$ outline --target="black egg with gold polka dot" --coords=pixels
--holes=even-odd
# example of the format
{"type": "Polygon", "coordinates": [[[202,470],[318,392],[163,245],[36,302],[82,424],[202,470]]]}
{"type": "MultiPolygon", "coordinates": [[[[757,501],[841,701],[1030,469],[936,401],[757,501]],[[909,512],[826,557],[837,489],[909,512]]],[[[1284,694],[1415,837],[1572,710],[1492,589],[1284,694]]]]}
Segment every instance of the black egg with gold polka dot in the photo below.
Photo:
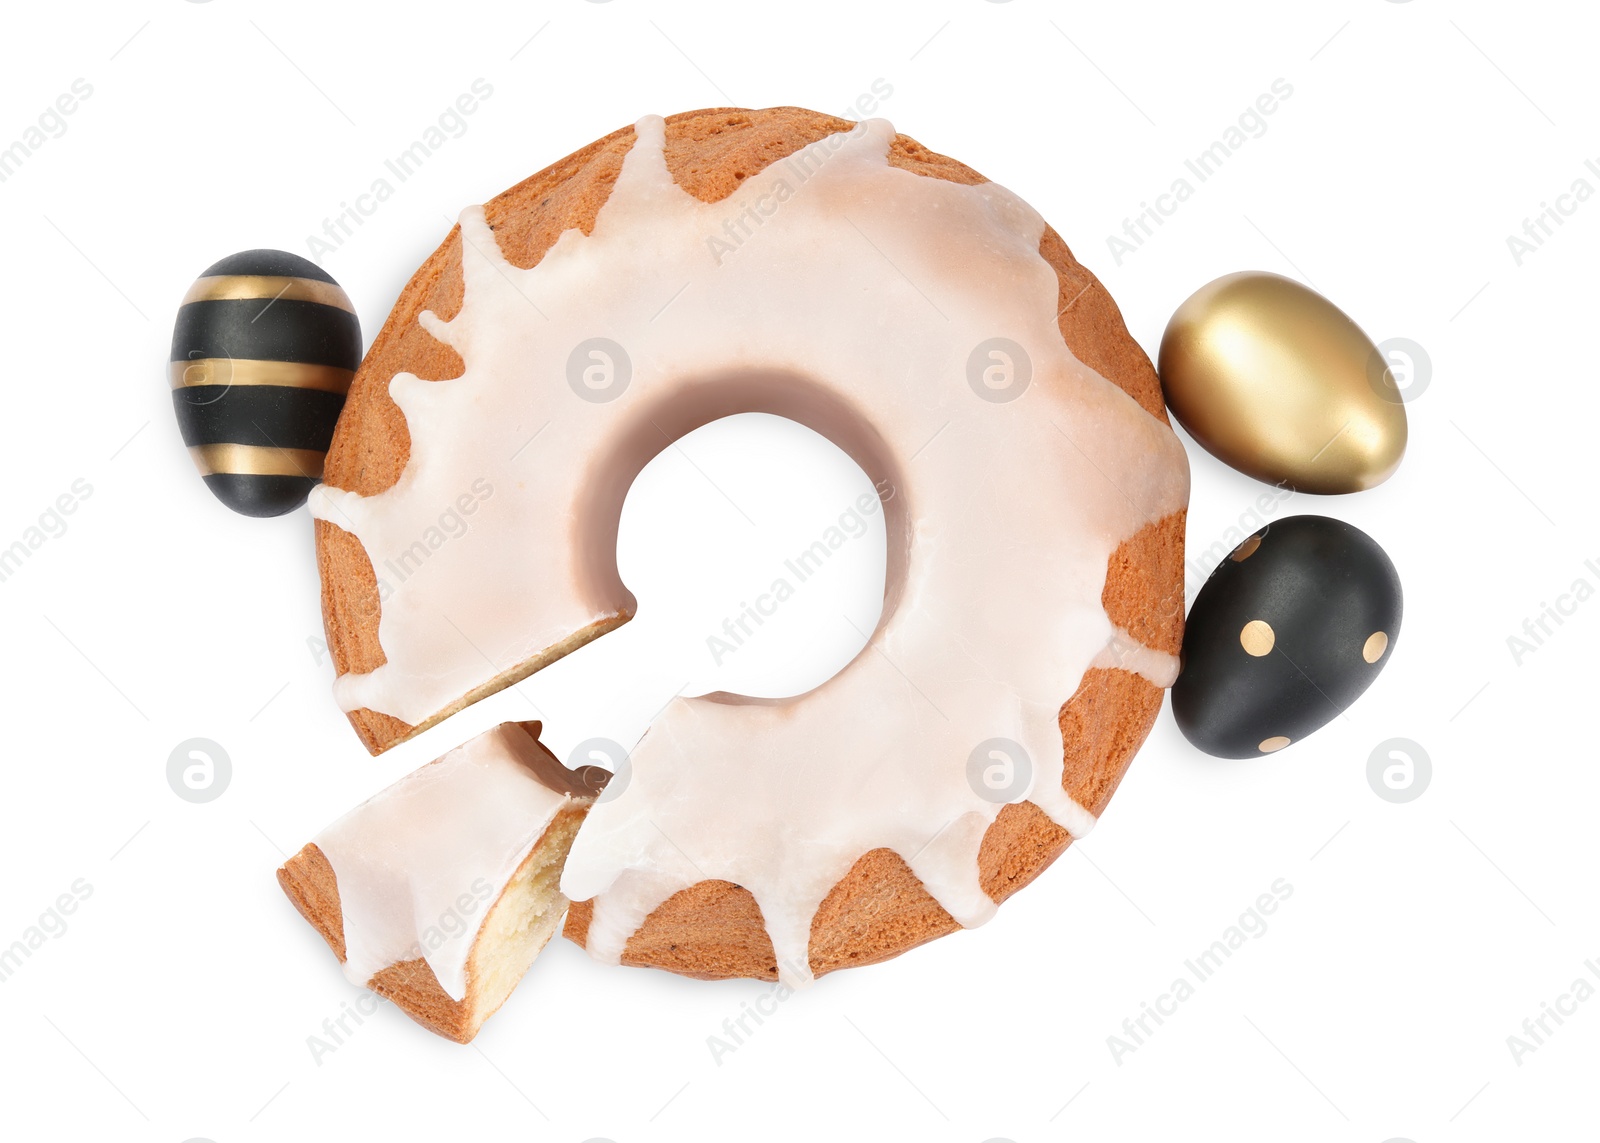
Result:
{"type": "Polygon", "coordinates": [[[287,252],[260,248],[233,255],[210,266],[187,292],[176,317],[168,370],[174,406],[182,438],[208,487],[229,508],[251,517],[279,516],[300,506],[320,479],[334,428],[362,353],[359,324],[351,302],[339,285],[314,262],[287,252]]]}
{"type": "Polygon", "coordinates": [[[1341,520],[1306,514],[1277,521],[1244,540],[1216,568],[1198,593],[1187,619],[1180,676],[1172,689],[1173,716],[1190,743],[1209,754],[1226,758],[1257,757],[1293,745],[1339,716],[1366,690],[1392,655],[1402,618],[1402,590],[1395,567],[1381,547],[1365,533],[1341,520]]]}

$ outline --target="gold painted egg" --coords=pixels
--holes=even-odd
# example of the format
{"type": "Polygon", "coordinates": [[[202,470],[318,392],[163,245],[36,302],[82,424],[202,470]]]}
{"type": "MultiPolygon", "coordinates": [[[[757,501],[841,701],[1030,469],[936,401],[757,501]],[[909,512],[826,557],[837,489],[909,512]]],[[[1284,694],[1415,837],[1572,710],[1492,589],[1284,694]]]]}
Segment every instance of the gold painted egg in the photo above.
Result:
{"type": "Polygon", "coordinates": [[[1385,358],[1355,322],[1320,294],[1290,279],[1264,272],[1242,272],[1221,277],[1198,290],[1179,307],[1168,324],[1159,352],[1159,372],[1168,406],[1187,431],[1207,450],[1234,468],[1266,482],[1312,493],[1348,493],[1371,488],[1387,479],[1399,465],[1407,443],[1407,415],[1385,358]]]}

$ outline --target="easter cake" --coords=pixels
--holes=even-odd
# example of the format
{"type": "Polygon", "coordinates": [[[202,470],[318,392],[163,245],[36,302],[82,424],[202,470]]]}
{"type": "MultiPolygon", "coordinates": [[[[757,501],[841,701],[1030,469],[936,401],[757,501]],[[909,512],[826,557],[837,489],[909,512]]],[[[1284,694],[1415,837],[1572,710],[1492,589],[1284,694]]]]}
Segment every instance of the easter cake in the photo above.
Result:
{"type": "MultiPolygon", "coordinates": [[[[463,215],[405,288],[356,375],[311,502],[336,697],[368,750],[381,752],[628,621],[636,604],[615,570],[616,527],[626,489],[649,458],[697,426],[739,412],[770,412],[812,426],[852,456],[887,497],[888,569],[883,616],[862,652],[822,687],[788,700],[712,695],[671,702],[632,752],[632,780],[593,808],[565,858],[566,934],[601,959],[708,978],[748,976],[799,984],[838,968],[873,963],[987,917],[1095,823],[1147,733],[1179,668],[1188,462],[1166,419],[1158,378],[1105,290],[1038,214],[1011,193],[877,120],[858,123],[796,108],[694,111],[617,130],[463,215]]],[[[336,878],[310,848],[292,862],[285,886],[336,948],[409,946],[415,937],[380,943],[326,891],[336,878]]],[[[498,992],[431,1023],[448,1032],[474,1029],[498,992]]],[[[457,817],[439,837],[471,848],[476,821],[457,817]]],[[[517,873],[502,866],[488,893],[500,901],[517,873]]],[[[476,940],[486,957],[497,939],[486,922],[476,940]]]]}

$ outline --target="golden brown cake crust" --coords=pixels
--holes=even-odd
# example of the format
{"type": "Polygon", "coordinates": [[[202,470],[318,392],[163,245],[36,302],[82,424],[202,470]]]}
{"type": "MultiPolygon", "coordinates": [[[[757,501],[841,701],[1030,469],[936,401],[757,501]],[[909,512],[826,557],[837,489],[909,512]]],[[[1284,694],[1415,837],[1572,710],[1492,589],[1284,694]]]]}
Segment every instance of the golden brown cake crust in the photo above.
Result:
{"type": "MultiPolygon", "coordinates": [[[[435,1033],[460,1043],[468,1043],[477,1029],[468,1000],[456,1001],[444,991],[426,960],[419,957],[394,964],[375,974],[366,984],[373,992],[394,1002],[409,1017],[435,1033]]],[[[279,883],[290,900],[330,946],[342,964],[346,960],[342,913],[334,870],[321,850],[311,842],[276,872],[279,883]]]]}
{"type": "MultiPolygon", "coordinates": [[[[387,394],[388,380],[403,370],[432,381],[459,376],[465,366],[455,352],[423,330],[416,319],[424,309],[452,319],[462,303],[460,231],[456,227],[408,283],[355,378],[328,456],[324,478],[330,485],[372,496],[395,483],[410,453],[404,418],[387,394]]],[[[811,967],[816,974],[884,959],[958,927],[896,853],[878,849],[863,855],[823,902],[811,929],[811,967]]],[[[691,976],[776,978],[775,958],[756,903],[745,888],[710,880],[676,893],[651,914],[625,947],[623,963],[661,967],[691,976]]],[[[822,137],[852,128],[850,121],[798,108],[751,110],[715,108],[667,118],[665,159],[674,179],[690,194],[711,203],[731,194],[744,179],[822,137]]],[[[505,258],[521,268],[535,265],[565,229],[591,230],[635,138],[631,126],[606,136],[494,198],[483,208],[505,258]]],[[[1096,815],[1103,809],[1159,711],[1162,692],[1140,676],[1119,668],[1091,669],[1059,712],[1065,760],[1064,788],[1096,815]]],[[[1059,329],[1072,354],[1122,388],[1151,415],[1167,423],[1156,370],[1127,331],[1114,301],[1053,230],[1046,227],[1039,250],[1058,275],[1059,329]]],[[[1157,519],[1117,550],[1109,561],[1103,601],[1113,621],[1156,650],[1176,652],[1181,640],[1184,513],[1157,519]]],[[[378,641],[379,602],[374,571],[358,540],[331,523],[317,521],[316,538],[328,645],[339,673],[369,671],[386,661],[378,641]]],[[[985,836],[979,859],[983,888],[998,902],[1032,880],[1072,839],[1031,802],[1004,807],[985,836]]],[[[969,184],[985,181],[972,169],[899,134],[891,144],[889,163],[922,176],[969,184]]],[[[421,729],[364,708],[349,717],[368,750],[379,753],[421,729]]],[[[443,713],[440,717],[547,664],[548,658],[514,668],[443,713]]],[[[565,935],[583,944],[592,911],[587,902],[572,904],[565,935]]],[[[626,618],[576,635],[563,654],[626,618]]]]}

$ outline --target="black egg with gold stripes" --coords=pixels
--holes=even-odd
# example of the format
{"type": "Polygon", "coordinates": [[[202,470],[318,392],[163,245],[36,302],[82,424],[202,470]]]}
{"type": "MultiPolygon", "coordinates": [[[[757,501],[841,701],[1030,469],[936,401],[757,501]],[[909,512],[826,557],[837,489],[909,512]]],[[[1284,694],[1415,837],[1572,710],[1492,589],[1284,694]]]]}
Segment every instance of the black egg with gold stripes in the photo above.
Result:
{"type": "Polygon", "coordinates": [[[175,410],[182,437],[210,490],[229,508],[251,517],[278,516],[299,507],[320,480],[334,428],[362,353],[359,324],[350,300],[333,278],[311,261],[287,252],[261,248],[228,256],[205,270],[186,294],[176,316],[169,367],[175,410]]]}

